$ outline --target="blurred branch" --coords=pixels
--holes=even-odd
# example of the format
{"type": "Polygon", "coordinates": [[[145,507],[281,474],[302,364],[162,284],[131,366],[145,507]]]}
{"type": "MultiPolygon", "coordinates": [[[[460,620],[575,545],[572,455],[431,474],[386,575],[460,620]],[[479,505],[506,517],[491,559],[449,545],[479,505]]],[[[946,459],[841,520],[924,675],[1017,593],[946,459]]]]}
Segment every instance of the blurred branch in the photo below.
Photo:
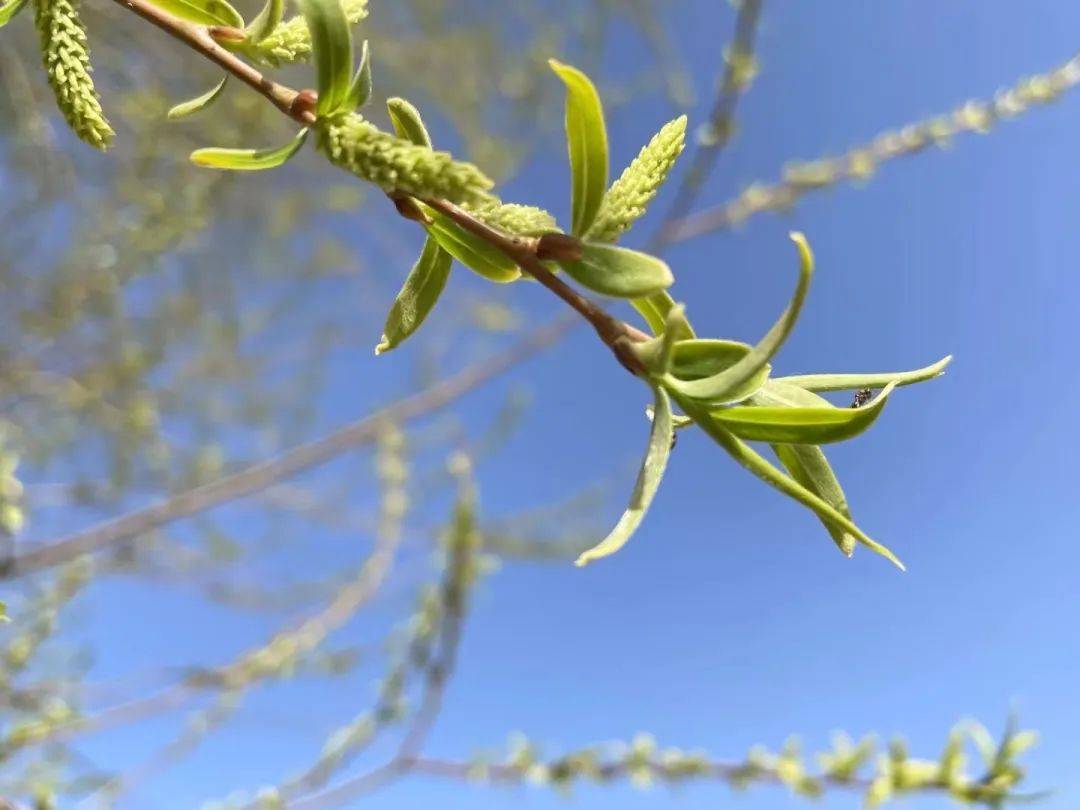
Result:
{"type": "Polygon", "coordinates": [[[697,146],[690,166],[682,178],[668,211],[650,240],[646,252],[653,252],[669,240],[664,235],[673,223],[683,219],[695,204],[720,154],[730,141],[735,131],[735,118],[739,100],[757,72],[754,49],[763,0],[740,0],[733,39],[723,55],[724,68],[713,107],[708,119],[697,131],[697,146]]]}
{"type": "Polygon", "coordinates": [[[439,410],[561,339],[577,321],[571,316],[565,315],[534,330],[512,347],[488,360],[479,362],[418,392],[380,409],[357,421],[321,438],[294,448],[272,459],[252,466],[166,500],[57,540],[23,551],[0,567],[0,578],[11,578],[54,566],[81,555],[98,551],[166,524],[252,494],[310,468],[321,465],[350,450],[373,441],[389,419],[404,424],[439,410]]]}
{"type": "Polygon", "coordinates": [[[783,171],[782,181],[772,185],[753,184],[729,202],[667,223],[658,237],[661,244],[669,244],[740,225],[752,216],[766,211],[783,212],[794,206],[805,194],[830,188],[842,182],[863,182],[869,180],[879,165],[897,158],[914,155],[931,146],[945,146],[956,136],[968,133],[985,133],[999,123],[1051,102],[1080,83],[1080,53],[1057,68],[1045,74],[1022,80],[1010,89],[999,92],[992,100],[970,101],[951,113],[882,133],[866,144],[856,147],[842,156],[789,165],[783,171]]]}

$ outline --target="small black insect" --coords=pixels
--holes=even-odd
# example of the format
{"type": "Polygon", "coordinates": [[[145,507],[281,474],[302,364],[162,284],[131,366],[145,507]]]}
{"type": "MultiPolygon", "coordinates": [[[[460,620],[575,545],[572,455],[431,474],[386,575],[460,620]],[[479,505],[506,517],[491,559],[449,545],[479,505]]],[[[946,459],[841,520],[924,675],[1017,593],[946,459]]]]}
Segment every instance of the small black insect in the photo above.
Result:
{"type": "Polygon", "coordinates": [[[864,388],[857,391],[854,397],[851,407],[854,408],[858,408],[864,405],[872,399],[872,392],[870,388],[864,388]]]}

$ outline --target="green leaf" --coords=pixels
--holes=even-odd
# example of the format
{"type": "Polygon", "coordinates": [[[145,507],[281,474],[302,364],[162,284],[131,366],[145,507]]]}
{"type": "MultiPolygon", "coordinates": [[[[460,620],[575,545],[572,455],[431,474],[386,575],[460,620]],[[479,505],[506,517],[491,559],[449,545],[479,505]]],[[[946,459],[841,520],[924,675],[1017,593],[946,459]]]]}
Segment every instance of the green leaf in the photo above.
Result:
{"type": "Polygon", "coordinates": [[[196,113],[210,106],[221,94],[226,85],[228,78],[227,74],[210,90],[196,97],[173,106],[167,113],[167,120],[178,120],[196,113]]]}
{"type": "Polygon", "coordinates": [[[610,245],[585,242],[582,246],[581,260],[559,262],[560,266],[576,281],[592,290],[602,294],[620,298],[639,298],[661,291],[673,283],[674,278],[668,265],[659,259],[647,254],[610,245]]]}
{"type": "Polygon", "coordinates": [[[432,148],[432,142],[429,134],[416,107],[406,100],[399,97],[392,97],[387,100],[387,108],[395,133],[401,138],[409,141],[416,145],[432,148]]]}
{"type": "Polygon", "coordinates": [[[751,400],[755,405],[764,406],[769,406],[817,408],[827,408],[834,407],[832,403],[819,395],[787,382],[785,378],[776,378],[767,380],[759,391],[755,393],[751,400]]]}
{"type": "Polygon", "coordinates": [[[790,333],[800,313],[814,268],[813,257],[808,244],[802,234],[794,233],[790,236],[798,248],[800,256],[800,274],[798,284],[789,306],[761,341],[745,356],[733,365],[716,374],[699,380],[683,381],[674,376],[665,378],[665,386],[685,396],[715,404],[740,401],[736,397],[745,398],[744,390],[747,384],[762,372],[768,362],[780,348],[790,333]]]}
{"type": "Polygon", "coordinates": [[[350,25],[340,0],[301,0],[301,8],[311,35],[314,60],[316,65],[318,98],[316,112],[319,117],[329,116],[344,109],[351,83],[353,56],[352,42],[350,25]]]}
{"type": "Polygon", "coordinates": [[[663,388],[654,386],[654,413],[647,450],[634,487],[628,507],[607,537],[594,547],[581,554],[574,563],[579,567],[614,553],[624,546],[639,526],[653,499],[661,481],[670,455],[673,434],[672,413],[670,398],[663,388]]]}
{"type": "Polygon", "coordinates": [[[390,310],[384,327],[382,340],[375,349],[376,356],[393,349],[417,330],[433,308],[444,288],[450,272],[452,261],[451,255],[442,249],[433,237],[428,237],[420,257],[408,275],[390,310]]]}
{"type": "MultiPolygon", "coordinates": [[[[852,518],[844,492],[824,453],[819,446],[807,445],[789,445],[777,444],[771,446],[774,452],[790,475],[800,484],[823,499],[848,519],[852,518]]],[[[822,520],[824,526],[840,550],[848,557],[852,555],[857,539],[849,533],[839,530],[822,520]]]]}
{"type": "Polygon", "coordinates": [[[369,45],[368,41],[364,40],[361,47],[361,53],[360,64],[352,80],[348,93],[344,108],[350,111],[355,110],[364,105],[370,97],[373,87],[369,45]]]}
{"type": "Polygon", "coordinates": [[[197,165],[212,168],[245,171],[254,171],[274,168],[283,164],[296,154],[306,140],[308,129],[304,128],[286,145],[272,149],[247,149],[205,148],[194,151],[189,158],[197,165]]]}
{"type": "Polygon", "coordinates": [[[7,605],[5,601],[0,600],[0,623],[9,623],[11,620],[7,612],[7,605]]]}
{"type": "MultiPolygon", "coordinates": [[[[642,316],[646,321],[654,335],[658,335],[664,330],[667,317],[669,313],[675,305],[675,301],[667,291],[662,291],[642,298],[632,299],[630,303],[642,316]]],[[[684,316],[682,320],[682,330],[691,337],[696,336],[690,323],[684,316]]]]}
{"type": "Polygon", "coordinates": [[[264,6],[250,24],[245,29],[249,41],[256,45],[266,38],[281,22],[284,11],[284,0],[266,0],[264,6]]]}
{"type": "Polygon", "coordinates": [[[855,390],[865,388],[879,388],[891,382],[901,386],[927,381],[942,375],[952,359],[952,355],[948,355],[935,363],[922,368],[904,372],[851,374],[828,374],[794,375],[777,379],[796,385],[811,391],[855,390]]]}
{"type": "Polygon", "coordinates": [[[237,10],[224,0],[153,0],[154,5],[182,19],[206,26],[217,25],[240,29],[244,28],[244,20],[237,10]]]}
{"type": "Polygon", "coordinates": [[[873,400],[861,408],[846,408],[766,407],[744,406],[712,411],[712,418],[736,436],[749,441],[761,441],[779,444],[800,444],[817,445],[848,440],[868,429],[878,418],[894,385],[890,384],[873,400]]]}
{"type": "Polygon", "coordinates": [[[631,350],[652,377],[661,377],[669,372],[672,366],[674,352],[678,342],[686,335],[684,327],[686,323],[683,304],[675,304],[667,313],[663,330],[659,337],[631,345],[631,350]]]}
{"type": "MultiPolygon", "coordinates": [[[[752,354],[754,348],[741,342],[716,339],[695,339],[680,342],[675,348],[671,372],[665,384],[673,380],[684,386],[704,380],[709,380],[726,373],[752,354]]],[[[757,393],[766,382],[772,367],[766,362],[739,384],[729,389],[725,401],[740,402],[757,393]]]]}
{"type": "Polygon", "coordinates": [[[902,570],[904,566],[889,549],[873,540],[835,507],[797,481],[787,476],[741,440],[714,420],[706,407],[692,398],[675,392],[675,400],[690,417],[722,448],[747,470],[777,490],[809,508],[829,526],[839,531],[849,533],[864,545],[885,557],[902,570]]]}
{"type": "Polygon", "coordinates": [[[26,4],[27,0],[10,0],[0,5],[0,27],[2,27],[12,20],[26,4]]]}
{"type": "Polygon", "coordinates": [[[430,222],[426,226],[428,232],[439,244],[443,249],[467,267],[487,279],[497,283],[507,283],[515,281],[522,276],[520,270],[514,262],[499,250],[482,239],[460,227],[455,222],[439,212],[426,206],[422,206],[422,210],[428,215],[430,222]]]}
{"type": "Polygon", "coordinates": [[[587,76],[578,69],[552,59],[548,63],[567,87],[565,121],[572,180],[572,234],[582,236],[594,221],[607,187],[608,175],[608,149],[606,129],[601,101],[595,88],[587,76]]]}

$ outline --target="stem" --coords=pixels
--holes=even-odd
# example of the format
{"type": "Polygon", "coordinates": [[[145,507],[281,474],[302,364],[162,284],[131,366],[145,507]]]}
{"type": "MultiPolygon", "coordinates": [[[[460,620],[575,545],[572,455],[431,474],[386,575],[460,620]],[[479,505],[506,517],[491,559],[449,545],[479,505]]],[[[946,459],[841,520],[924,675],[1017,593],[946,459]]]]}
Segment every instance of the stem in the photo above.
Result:
{"type": "Polygon", "coordinates": [[[301,92],[270,80],[252,66],[217,43],[210,34],[207,27],[186,21],[176,17],[144,0],[113,0],[119,5],[133,12],[184,44],[206,57],[265,97],[281,111],[301,124],[310,125],[315,122],[315,115],[309,108],[298,109],[294,104],[301,92]]]}
{"type": "MultiPolygon", "coordinates": [[[[628,343],[649,339],[648,335],[609,314],[554,275],[536,256],[536,241],[506,234],[482,222],[452,203],[439,199],[424,199],[425,203],[448,216],[464,228],[488,242],[511,258],[526,272],[570,306],[592,325],[600,338],[611,350],[622,365],[637,376],[643,372],[641,364],[629,350],[628,343]]],[[[217,43],[207,27],[184,21],[144,0],[113,0],[118,4],[140,16],[179,41],[206,57],[265,97],[281,111],[298,122],[308,126],[316,122],[312,101],[315,95],[310,90],[298,91],[270,80],[249,64],[217,43]]],[[[395,200],[401,214],[411,219],[408,209],[395,200]]]]}

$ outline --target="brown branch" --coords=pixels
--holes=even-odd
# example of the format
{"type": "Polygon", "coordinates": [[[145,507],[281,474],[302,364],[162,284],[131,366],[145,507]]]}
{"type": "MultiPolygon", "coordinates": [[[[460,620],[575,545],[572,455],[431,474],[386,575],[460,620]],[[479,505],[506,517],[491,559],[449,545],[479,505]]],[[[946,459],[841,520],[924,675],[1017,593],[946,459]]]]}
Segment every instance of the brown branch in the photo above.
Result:
{"type": "Polygon", "coordinates": [[[423,417],[446,406],[559,340],[577,322],[576,318],[565,315],[532,332],[511,348],[486,361],[479,362],[412,395],[405,397],[321,438],[294,448],[276,457],[157,503],[54,541],[40,544],[19,553],[0,568],[0,579],[16,577],[57,565],[82,555],[99,551],[167,524],[208,510],[221,504],[251,495],[277,482],[326,463],[346,452],[371,442],[378,436],[380,426],[390,419],[402,424],[423,417]]]}
{"type": "Polygon", "coordinates": [[[643,371],[639,360],[626,349],[625,343],[648,340],[649,336],[631,325],[613,317],[597,304],[575,290],[548,269],[538,257],[541,241],[506,234],[482,221],[458,206],[445,200],[423,199],[424,203],[444,214],[464,229],[484,240],[501,251],[521,268],[567,304],[591,324],[599,337],[615,354],[621,363],[635,375],[643,371]]]}
{"type": "Polygon", "coordinates": [[[207,27],[183,20],[144,0],[113,0],[119,5],[141,17],[169,35],[201,54],[264,96],[281,111],[301,124],[310,125],[315,122],[315,115],[308,105],[296,103],[301,92],[275,82],[266,77],[259,71],[233,53],[220,46],[211,35],[207,27]]]}
{"type": "Polygon", "coordinates": [[[705,127],[711,136],[710,140],[699,142],[691,165],[684,175],[667,212],[648,243],[646,251],[655,252],[668,242],[666,234],[672,223],[685,217],[696,202],[720,154],[730,141],[734,133],[734,121],[739,101],[750,78],[748,74],[754,57],[754,44],[761,12],[762,0],[743,0],[739,3],[733,39],[724,56],[724,72],[717,91],[717,96],[705,127]]]}

